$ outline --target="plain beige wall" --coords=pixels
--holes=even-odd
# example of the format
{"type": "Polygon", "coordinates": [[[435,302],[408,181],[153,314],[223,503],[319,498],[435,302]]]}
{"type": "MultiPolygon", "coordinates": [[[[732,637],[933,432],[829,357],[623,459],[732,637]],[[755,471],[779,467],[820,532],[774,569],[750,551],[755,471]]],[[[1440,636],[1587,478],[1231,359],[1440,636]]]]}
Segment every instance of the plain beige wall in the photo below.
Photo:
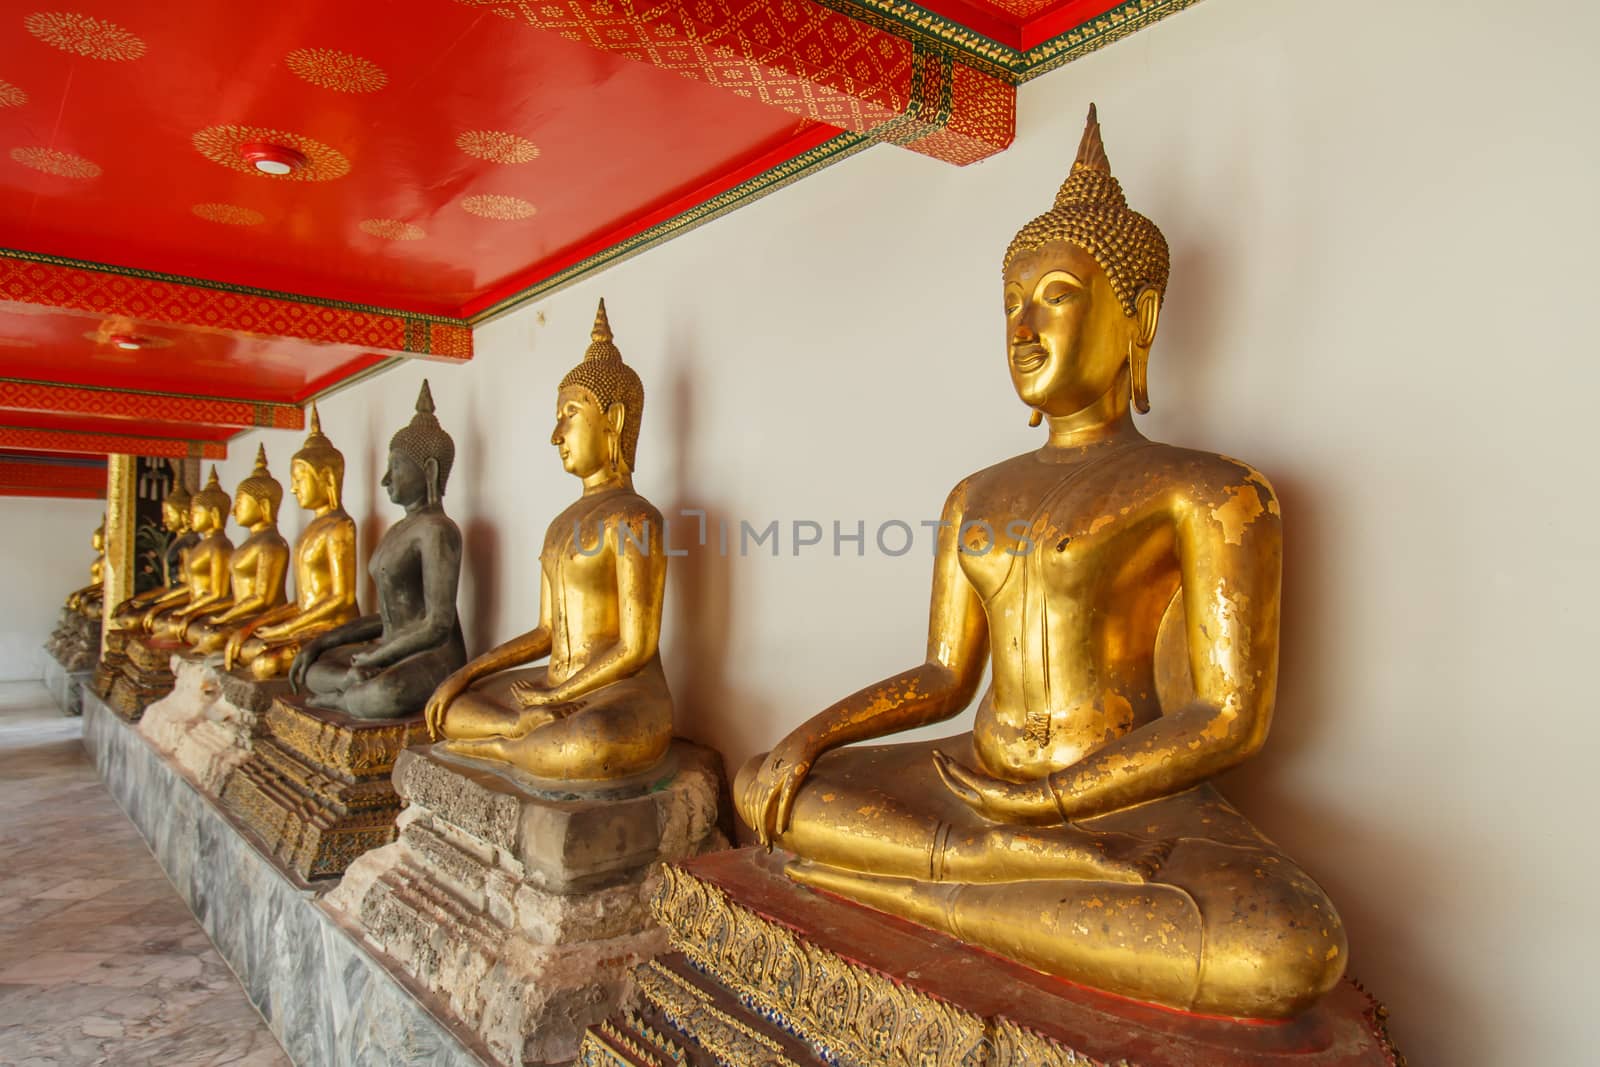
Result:
{"type": "MultiPolygon", "coordinates": [[[[1354,972],[1394,1008],[1394,1034],[1416,1064],[1585,1062],[1596,949],[1593,760],[1600,737],[1580,674],[1595,652],[1595,520],[1588,411],[1600,377],[1585,319],[1596,280],[1595,8],[1583,3],[1211,0],[1022,89],[1017,146],[995,160],[962,170],[883,146],[482,329],[469,367],[412,364],[328,400],[323,423],[348,456],[350,506],[367,552],[396,513],[377,488],[388,437],[405,419],[425,373],[460,452],[447,504],[468,535],[461,608],[474,652],[535,623],[538,548],[547,522],[578,492],[548,443],[556,381],[583,353],[597,296],[607,297],[619,345],[648,386],[637,486],[665,511],[700,506],[715,519],[867,523],[935,519],[945,493],[964,474],[1038,444],[1004,371],[999,258],[1012,233],[1048,203],[1073,156],[1088,101],[1099,101],[1109,156],[1133,203],[1161,224],[1174,250],[1174,275],[1152,363],[1151,436],[1244,457],[1271,476],[1282,496],[1288,542],[1283,669],[1276,730],[1265,752],[1226,784],[1237,801],[1325,883],[1349,921],[1354,972]]],[[[673,562],[664,650],[684,730],[741,761],[832,700],[921,658],[930,568],[924,540],[905,558],[832,556],[830,544],[797,557],[693,555],[673,562]]],[[[241,438],[224,473],[236,484],[262,438],[281,477],[300,436],[281,432],[241,438]]]]}
{"type": "Polygon", "coordinates": [[[96,500],[0,497],[0,681],[40,679],[44,660],[42,646],[54,628],[67,592],[85,585],[94,558],[91,536],[103,513],[103,502],[96,500]]]}

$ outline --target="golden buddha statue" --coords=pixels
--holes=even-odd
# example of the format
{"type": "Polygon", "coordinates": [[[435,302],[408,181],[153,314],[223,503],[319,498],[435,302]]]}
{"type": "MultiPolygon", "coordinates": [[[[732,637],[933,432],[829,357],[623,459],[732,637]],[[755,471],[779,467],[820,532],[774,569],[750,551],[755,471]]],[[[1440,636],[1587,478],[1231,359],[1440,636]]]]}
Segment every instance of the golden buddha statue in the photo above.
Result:
{"type": "Polygon", "coordinates": [[[284,488],[268,471],[264,445],[259,445],[252,473],[237,486],[233,509],[234,520],[248,531],[248,537],[233,550],[229,565],[229,587],[231,602],[222,610],[191,618],[182,637],[200,653],[220,650],[233,629],[286,602],[286,578],[290,553],[289,545],[276,526],[284,488]]]}
{"type": "Polygon", "coordinates": [[[1093,108],[1077,160],[1051,210],[1022,228],[1004,257],[1008,371],[1019,395],[1050,428],[1044,447],[972,474],[949,494],[937,547],[926,661],[830,706],[739,772],[733,795],[761,841],[795,854],[785,869],[793,878],[925,925],[1053,975],[1130,997],[1192,1011],[1239,1017],[1289,1017],[1335,986],[1345,967],[1346,935],[1325,892],[1222,797],[1207,780],[1259,751],[1272,718],[1278,665],[1281,538],[1279,507],[1267,480],[1245,463],[1148,441],[1135,427],[1129,407],[1147,411],[1146,369],[1168,275],[1168,246],[1153,222],[1130,210],[1107,162],[1093,108]],[[973,699],[988,659],[993,675],[969,733],[930,743],[843,747],[952,718],[973,699]]]}
{"type": "Polygon", "coordinates": [[[296,541],[293,554],[296,600],[255,617],[230,634],[224,646],[224,668],[230,670],[239,663],[249,666],[253,678],[264,680],[284,675],[305,641],[351,620],[356,614],[356,526],[342,506],[343,457],[321,430],[317,407],[312,403],[309,434],[291,462],[291,488],[300,506],[315,514],[296,541]]]}
{"type": "Polygon", "coordinates": [[[64,603],[67,609],[85,616],[98,615],[103,596],[103,577],[105,540],[104,517],[91,536],[91,543],[96,555],[89,569],[89,583],[69,593],[64,603]]]}
{"type": "Polygon", "coordinates": [[[636,373],[621,360],[601,300],[585,359],[560,381],[552,442],[558,449],[565,469],[583,481],[582,495],[549,526],[541,552],[540,616],[537,627],[467,663],[440,684],[425,709],[429,731],[461,755],[506,762],[541,778],[592,780],[617,779],[649,769],[665,755],[671,740],[673,708],[658,652],[666,568],[661,515],[631,484],[645,392],[636,373]],[[546,668],[510,669],[548,655],[546,668]]]}
{"type": "Polygon", "coordinates": [[[185,580],[157,598],[145,610],[138,628],[158,638],[170,640],[180,639],[189,620],[226,606],[229,592],[229,567],[233,546],[225,531],[231,500],[220,485],[216,468],[212,466],[208,483],[192,497],[190,527],[200,538],[186,553],[183,567],[185,580]]]}
{"type": "Polygon", "coordinates": [[[467,658],[456,602],[462,559],[462,535],[443,509],[443,497],[455,455],[454,441],[438,421],[428,383],[423,380],[412,420],[391,437],[386,473],[381,482],[392,502],[405,509],[405,516],[385,532],[368,564],[380,600],[378,612],[325,632],[305,644],[291,666],[290,681],[295,691],[307,690],[310,704],[364,719],[390,719],[417,715],[441,681],[463,666],[467,658]]]}
{"type": "Polygon", "coordinates": [[[185,587],[187,580],[187,554],[199,540],[199,534],[194,531],[192,523],[192,499],[180,474],[162,503],[162,522],[170,537],[163,559],[163,583],[157,587],[135,595],[115,606],[112,618],[112,629],[139,629],[146,611],[158,600],[175,590],[185,587]]]}

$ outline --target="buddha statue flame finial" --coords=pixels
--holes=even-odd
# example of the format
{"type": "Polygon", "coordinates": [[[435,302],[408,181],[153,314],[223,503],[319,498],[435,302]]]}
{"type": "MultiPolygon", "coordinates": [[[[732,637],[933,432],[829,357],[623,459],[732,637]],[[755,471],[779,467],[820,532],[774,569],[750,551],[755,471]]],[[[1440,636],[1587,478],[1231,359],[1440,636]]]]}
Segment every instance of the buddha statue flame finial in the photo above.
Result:
{"type": "Polygon", "coordinates": [[[389,444],[390,450],[405,456],[424,469],[430,458],[437,466],[437,490],[442,496],[455,456],[455,446],[452,438],[442,427],[435,413],[435,407],[428,381],[423,380],[415,405],[415,413],[409,423],[394,434],[389,444]]]}
{"type": "Polygon", "coordinates": [[[644,400],[644,388],[636,372],[624,363],[620,351],[615,344],[603,299],[600,299],[589,345],[583,360],[562,379],[559,388],[579,387],[585,389],[596,401],[602,412],[607,412],[616,403],[622,404],[625,414],[620,441],[622,457],[629,471],[635,470],[635,457],[644,400]]]}
{"type": "Polygon", "coordinates": [[[1121,185],[1112,174],[1103,143],[1095,106],[1091,104],[1085,129],[1073,168],[1057,193],[1051,210],[1029,222],[1015,237],[1005,253],[1003,269],[1021,252],[1036,250],[1052,240],[1070,243],[1089,253],[1105,273],[1125,313],[1133,316],[1138,293],[1148,287],[1164,294],[1171,266],[1167,241],[1153,222],[1128,207],[1121,185]]]}

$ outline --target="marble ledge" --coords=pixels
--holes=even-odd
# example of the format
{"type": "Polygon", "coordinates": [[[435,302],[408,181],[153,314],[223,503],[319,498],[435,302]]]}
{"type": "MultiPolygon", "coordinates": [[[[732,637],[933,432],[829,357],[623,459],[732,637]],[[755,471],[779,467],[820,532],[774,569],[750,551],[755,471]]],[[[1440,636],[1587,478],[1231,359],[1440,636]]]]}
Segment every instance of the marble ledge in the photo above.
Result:
{"type": "Polygon", "coordinates": [[[46,652],[42,656],[42,680],[52,699],[63,714],[74,716],[82,714],[82,695],[86,690],[93,671],[70,671],[55,657],[46,652]]]}
{"type": "Polygon", "coordinates": [[[298,889],[213,801],[168,763],[142,735],[87,689],[83,691],[84,744],[114,799],[137,827],[167,875],[239,979],[249,998],[297,1067],[329,1065],[395,1065],[399,1067],[473,1067],[494,1062],[470,1034],[456,1032],[442,1010],[424,1001],[406,979],[357,942],[357,935],[320,907],[320,889],[298,889]]]}

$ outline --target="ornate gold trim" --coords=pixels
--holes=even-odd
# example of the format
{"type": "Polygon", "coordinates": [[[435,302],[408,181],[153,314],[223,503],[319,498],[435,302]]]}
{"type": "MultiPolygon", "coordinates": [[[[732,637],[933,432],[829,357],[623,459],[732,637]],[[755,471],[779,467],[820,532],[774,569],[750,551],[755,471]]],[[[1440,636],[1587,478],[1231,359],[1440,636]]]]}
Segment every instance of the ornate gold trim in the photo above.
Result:
{"type": "Polygon", "coordinates": [[[741,1002],[775,1020],[832,1061],[876,1064],[885,1067],[961,1067],[982,1062],[989,1029],[987,1019],[915,990],[800,939],[793,932],[731,901],[722,890],[668,865],[651,903],[652,912],[669,934],[674,948],[737,995],[741,1002]]]}

